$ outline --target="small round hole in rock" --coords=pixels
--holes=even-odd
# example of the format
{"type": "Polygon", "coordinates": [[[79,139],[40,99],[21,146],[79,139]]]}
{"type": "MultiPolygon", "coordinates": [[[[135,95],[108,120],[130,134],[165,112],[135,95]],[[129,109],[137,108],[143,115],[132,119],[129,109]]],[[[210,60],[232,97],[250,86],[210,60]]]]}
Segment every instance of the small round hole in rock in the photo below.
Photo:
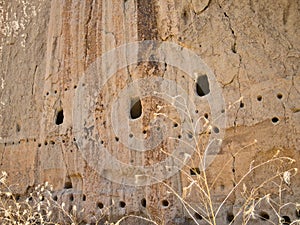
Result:
{"type": "Polygon", "coordinates": [[[72,193],[69,198],[70,201],[74,201],[74,197],[72,193]]]}
{"type": "Polygon", "coordinates": [[[244,103],[242,102],[240,102],[240,108],[244,108],[244,103]]]}
{"type": "Polygon", "coordinates": [[[141,201],[141,205],[144,207],[146,207],[146,199],[144,197],[141,201]]]}
{"type": "Polygon", "coordinates": [[[129,134],[129,137],[132,138],[133,138],[133,134],[129,134]]]}
{"type": "Polygon", "coordinates": [[[270,120],[272,120],[272,124],[273,122],[274,124],[279,122],[279,118],[275,117],[274,117],[270,120]]]}
{"type": "Polygon", "coordinates": [[[259,214],[259,218],[264,221],[266,221],[270,219],[270,217],[268,213],[264,211],[261,211],[259,214]]]}
{"type": "Polygon", "coordinates": [[[55,194],[55,196],[53,196],[53,200],[56,201],[58,200],[58,198],[55,194]]]}
{"type": "Polygon", "coordinates": [[[208,114],[206,113],[205,112],[204,116],[207,120],[208,118],[208,114]]]}
{"type": "Polygon", "coordinates": [[[282,99],[283,97],[284,96],[280,93],[278,93],[277,96],[278,99],[282,99]]]}
{"type": "Polygon", "coordinates": [[[82,199],[84,201],[86,201],[86,196],[87,195],[83,194],[82,199]]]}
{"type": "Polygon", "coordinates": [[[162,206],[164,207],[168,207],[169,205],[169,201],[165,199],[166,200],[162,200],[162,206]]]}
{"type": "Polygon", "coordinates": [[[257,101],[262,101],[262,96],[260,95],[258,96],[257,97],[257,101]]]}
{"type": "Polygon", "coordinates": [[[104,208],[104,204],[101,202],[99,202],[98,201],[97,206],[99,209],[103,209],[104,208]]]}
{"type": "Polygon", "coordinates": [[[124,201],[120,201],[119,205],[121,208],[125,208],[126,204],[124,201]]]}

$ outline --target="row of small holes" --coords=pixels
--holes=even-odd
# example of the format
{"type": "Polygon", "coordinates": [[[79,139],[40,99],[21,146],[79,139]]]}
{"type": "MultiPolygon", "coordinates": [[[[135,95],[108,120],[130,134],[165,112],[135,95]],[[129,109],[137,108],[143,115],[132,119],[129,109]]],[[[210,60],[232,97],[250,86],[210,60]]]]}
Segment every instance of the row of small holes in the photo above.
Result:
{"type": "MultiPolygon", "coordinates": [[[[62,109],[57,112],[56,121],[55,120],[56,125],[59,125],[63,123],[64,118],[64,114],[62,109]]],[[[18,133],[21,129],[20,125],[18,123],[16,126],[16,130],[18,133]]],[[[50,143],[54,145],[55,143],[54,141],[50,141],[50,143]]],[[[6,146],[10,143],[5,142],[4,145],[6,146]]],[[[15,143],[16,142],[12,142],[11,145],[14,145],[15,143]]],[[[19,140],[18,143],[19,145],[21,142],[21,140],[19,140]]],[[[41,147],[41,145],[39,142],[38,147],[41,147]]],[[[26,142],[29,142],[29,139],[26,139],[26,142]]],[[[46,140],[45,143],[46,146],[48,144],[46,140]]],[[[33,141],[36,142],[36,140],[34,137],[33,141]]]]}
{"type": "Polygon", "coordinates": [[[32,140],[33,142],[37,142],[36,141],[35,137],[34,139],[29,140],[31,139],[28,139],[24,140],[24,139],[17,141],[19,142],[13,142],[15,141],[11,142],[6,142],[2,143],[5,145],[4,146],[21,144],[21,141],[26,141],[24,142],[28,143],[32,140]]]}
{"type": "MultiPolygon", "coordinates": [[[[207,120],[208,118],[208,113],[204,113],[204,116],[207,120]]],[[[195,113],[198,114],[200,112],[197,110],[195,110],[195,113]]],[[[223,114],[225,111],[223,113],[223,109],[222,112],[223,114]]]]}
{"type": "MultiPolygon", "coordinates": [[[[36,138],[32,139],[28,139],[24,140],[25,139],[20,140],[17,142],[5,142],[4,145],[5,146],[19,144],[21,144],[21,141],[26,141],[24,142],[29,143],[31,141],[36,142],[36,138]]],[[[52,140],[48,141],[46,140],[44,143],[45,146],[49,145],[47,144],[55,145],[56,143],[56,142],[52,140]]],[[[38,143],[38,147],[41,147],[42,145],[42,143],[38,143]]],[[[63,140],[62,139],[62,143],[64,143],[67,141],[63,140]]],[[[76,140],[77,139],[73,139],[74,143],[76,140]]]]}
{"type": "MultiPolygon", "coordinates": [[[[284,96],[280,93],[279,93],[275,96],[279,99],[282,99],[283,97],[284,96]]],[[[262,99],[263,99],[261,95],[258,95],[257,97],[257,101],[262,101],[262,99]]]]}
{"type": "MultiPolygon", "coordinates": [[[[269,214],[263,211],[262,210],[259,214],[259,218],[263,221],[268,221],[270,218],[269,214]]],[[[232,223],[235,217],[232,212],[228,212],[226,218],[226,219],[228,223],[232,223]]],[[[290,224],[291,222],[291,221],[290,217],[286,216],[282,216],[283,224],[290,224]]],[[[203,218],[200,214],[196,212],[195,214],[194,212],[194,217],[198,220],[202,220],[203,218]]]]}
{"type": "MultiPolygon", "coordinates": [[[[218,127],[213,127],[214,134],[215,133],[219,133],[220,131],[218,127]]],[[[188,138],[192,139],[193,137],[194,136],[190,133],[186,134],[188,135],[188,138]]],[[[134,136],[131,132],[129,135],[130,138],[133,138],[134,136]]],[[[116,142],[120,141],[119,140],[119,138],[117,137],[115,137],[116,142]]],[[[178,125],[176,122],[174,125],[175,128],[179,126],[178,125]]],[[[145,130],[144,129],[143,134],[145,134],[148,132],[145,130]]],[[[180,140],[182,136],[180,135],[177,136],[180,140]]],[[[103,142],[100,143],[103,144],[103,142]]]]}
{"type": "MultiPolygon", "coordinates": [[[[273,124],[277,124],[279,122],[279,118],[277,117],[273,117],[271,120],[273,124]]],[[[282,99],[283,97],[284,96],[280,93],[279,92],[276,96],[278,99],[282,99]]],[[[257,101],[262,101],[262,96],[260,95],[258,96],[257,97],[257,101]]],[[[244,103],[242,102],[240,102],[240,108],[243,108],[244,107],[244,103]]]]}
{"type": "MultiPolygon", "coordinates": [[[[53,93],[56,94],[59,92],[56,90],[55,89],[53,93]]],[[[70,89],[66,88],[65,87],[64,91],[68,91],[70,89]]],[[[46,96],[48,96],[50,93],[51,92],[46,92],[46,96]]],[[[73,88],[76,89],[77,89],[77,85],[74,85],[73,88]]],[[[85,86],[85,84],[82,84],[82,86],[85,86]]]]}
{"type": "MultiPolygon", "coordinates": [[[[263,221],[268,221],[270,218],[269,214],[263,211],[262,210],[259,214],[259,218],[263,221]]],[[[228,212],[227,215],[227,222],[230,223],[233,221],[235,216],[234,216],[232,212],[228,212]]],[[[162,206],[166,209],[169,205],[169,201],[165,199],[161,201],[162,206]]],[[[287,216],[282,216],[282,218],[284,221],[284,223],[289,224],[291,221],[289,217],[287,216]]],[[[200,214],[196,212],[194,215],[194,217],[198,220],[202,220],[203,218],[200,214]]],[[[121,208],[125,208],[126,207],[126,203],[124,201],[120,201],[119,203],[119,207],[121,208]]],[[[100,209],[102,209],[104,208],[104,204],[102,202],[98,202],[96,206],[100,209]]],[[[141,201],[141,205],[145,208],[147,204],[145,199],[144,197],[141,201]]],[[[70,201],[74,201],[74,197],[72,193],[69,198],[70,201]]],[[[86,201],[86,197],[84,194],[81,200],[86,201]]],[[[300,215],[299,211],[296,211],[296,214],[299,219],[300,215]]],[[[58,200],[57,196],[55,196],[54,195],[53,200],[56,201],[58,200]]]]}
{"type": "MultiPolygon", "coordinates": [[[[218,127],[213,127],[214,134],[215,133],[219,133],[220,131],[218,127]]],[[[193,137],[194,136],[190,133],[187,134],[187,135],[189,139],[192,139],[193,137]]],[[[133,134],[129,134],[129,137],[132,138],[135,136],[133,134]]],[[[179,134],[177,137],[179,139],[183,138],[181,137],[183,136],[179,134]]],[[[115,137],[116,142],[120,141],[119,140],[119,138],[117,137],[115,137]]],[[[103,141],[101,141],[101,144],[103,144],[103,141]]]]}
{"type": "MultiPolygon", "coordinates": [[[[74,200],[74,196],[72,193],[69,197],[69,200],[73,202],[74,200]]],[[[54,201],[58,201],[58,197],[55,195],[54,194],[53,199],[54,201]]],[[[82,197],[82,201],[86,201],[86,195],[83,195],[82,197]]]]}
{"type": "MultiPolygon", "coordinates": [[[[161,201],[161,203],[164,208],[165,208],[169,206],[169,201],[165,199],[161,201]]],[[[144,197],[141,201],[141,204],[145,209],[147,205],[147,202],[145,198],[144,197]]],[[[125,208],[126,207],[126,203],[124,201],[120,201],[119,203],[119,207],[121,208],[125,208]]],[[[104,208],[104,204],[101,202],[99,202],[96,204],[99,209],[103,209],[104,208]]]]}
{"type": "MultiPolygon", "coordinates": [[[[273,121],[271,122],[275,124],[279,122],[279,118],[275,117],[274,116],[271,120],[273,121]]],[[[219,133],[220,131],[218,127],[214,127],[211,129],[215,132],[213,133],[219,133]]],[[[190,133],[188,133],[188,138],[193,138],[193,135],[190,133]]],[[[55,145],[55,143],[54,141],[50,141],[49,143],[53,145],[55,145]]],[[[119,137],[115,137],[116,142],[118,142],[119,141],[119,137]]],[[[48,141],[45,141],[44,144],[46,147],[48,144],[48,141]]],[[[181,139],[182,137],[181,135],[177,135],[178,139],[181,139]]],[[[129,134],[129,137],[132,138],[133,138],[133,134],[129,134]]],[[[9,145],[9,143],[5,142],[4,144],[5,146],[9,145]]],[[[40,143],[38,143],[38,147],[40,147],[43,145],[40,143]]],[[[148,132],[145,130],[144,129],[143,134],[145,134],[148,132]]],[[[176,127],[178,126],[177,122],[175,125],[174,123],[174,127],[176,127]]],[[[11,145],[14,145],[15,143],[16,142],[12,142],[11,145]]],[[[104,144],[104,142],[102,139],[101,144],[104,144]]],[[[65,143],[65,140],[62,140],[62,143],[65,143]]],[[[26,138],[26,142],[29,142],[28,138],[27,140],[26,138]]],[[[18,141],[18,144],[22,143],[20,142],[22,141],[18,141]]],[[[36,139],[33,139],[34,142],[36,142],[36,139]]],[[[75,137],[74,140],[75,141],[76,141],[75,137]]]]}
{"type": "MultiPolygon", "coordinates": [[[[270,218],[269,214],[263,211],[262,210],[259,214],[259,218],[263,221],[268,221],[270,218]]],[[[281,217],[282,219],[283,224],[290,224],[291,222],[291,220],[289,216],[283,216],[281,217]]],[[[298,212],[296,209],[296,214],[297,216],[297,212],[298,212]]]]}
{"type": "MultiPolygon", "coordinates": [[[[125,208],[126,207],[126,203],[124,201],[120,201],[119,203],[119,207],[121,208],[125,208]]],[[[97,206],[99,209],[103,209],[104,208],[104,204],[102,202],[98,202],[97,205],[97,206]]]]}
{"type": "MultiPolygon", "coordinates": [[[[283,95],[279,93],[278,92],[277,97],[278,99],[282,99],[283,97],[283,95]]],[[[257,96],[257,101],[262,101],[262,96],[260,95],[257,96]]],[[[241,100],[240,104],[240,108],[244,108],[245,105],[241,100]]]]}
{"type": "MultiPolygon", "coordinates": [[[[74,197],[72,193],[69,198],[71,200],[69,201],[74,201],[74,197]]],[[[82,201],[86,201],[86,195],[83,194],[82,197],[82,201]]]]}

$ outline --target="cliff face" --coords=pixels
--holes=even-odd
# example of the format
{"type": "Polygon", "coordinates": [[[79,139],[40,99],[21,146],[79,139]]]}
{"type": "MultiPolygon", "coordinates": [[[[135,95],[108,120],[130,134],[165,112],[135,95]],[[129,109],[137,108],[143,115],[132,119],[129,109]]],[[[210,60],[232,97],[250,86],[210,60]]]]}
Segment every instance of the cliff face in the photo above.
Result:
{"type": "MultiPolygon", "coordinates": [[[[58,201],[84,208],[84,220],[91,223],[105,210],[104,217],[113,221],[127,214],[146,215],[159,223],[174,224],[191,224],[191,214],[199,224],[204,223],[201,213],[189,209],[190,215],[175,192],[196,208],[201,203],[201,196],[186,174],[195,178],[201,169],[198,162],[197,153],[192,154],[186,144],[196,141],[199,151],[204,151],[215,140],[221,140],[206,171],[215,208],[235,186],[237,190],[231,194],[217,216],[218,224],[225,224],[242,206],[245,188],[250,192],[280,171],[299,166],[300,147],[300,41],[300,1],[240,0],[231,1],[199,0],[184,1],[174,0],[111,0],[71,1],[15,0],[11,1],[0,1],[0,42],[1,61],[0,100],[0,169],[8,172],[13,183],[17,183],[14,191],[24,196],[33,186],[46,181],[53,184],[58,201]],[[251,167],[272,159],[274,155],[291,157],[297,161],[291,165],[279,160],[255,169],[240,184],[239,181],[251,167]],[[170,162],[176,170],[168,172],[169,164],[156,165],[169,160],[174,150],[180,148],[178,156],[183,164],[178,165],[173,157],[170,162]],[[165,45],[167,50],[161,52],[164,60],[156,60],[157,48],[165,45]],[[128,45],[123,50],[117,47],[140,40],[140,45],[128,45]],[[187,96],[183,102],[177,101],[176,95],[187,96]],[[172,43],[182,47],[172,51],[172,43]],[[166,178],[165,184],[155,182],[166,178]],[[149,170],[132,169],[140,166],[149,170]],[[154,39],[156,43],[141,42],[154,39]],[[102,55],[110,50],[112,55],[102,55]],[[183,166],[178,173],[177,166],[183,166]]],[[[284,202],[300,200],[300,180],[297,174],[290,182],[281,182],[284,202]]],[[[255,198],[270,193],[277,199],[281,175],[257,192],[255,198]]],[[[295,205],[290,205],[282,210],[283,215],[296,220],[295,205]]],[[[261,206],[271,220],[278,221],[270,206],[261,206]]],[[[255,225],[265,221],[258,219],[252,219],[255,225]]],[[[241,220],[236,217],[236,224],[241,224],[241,220]]]]}

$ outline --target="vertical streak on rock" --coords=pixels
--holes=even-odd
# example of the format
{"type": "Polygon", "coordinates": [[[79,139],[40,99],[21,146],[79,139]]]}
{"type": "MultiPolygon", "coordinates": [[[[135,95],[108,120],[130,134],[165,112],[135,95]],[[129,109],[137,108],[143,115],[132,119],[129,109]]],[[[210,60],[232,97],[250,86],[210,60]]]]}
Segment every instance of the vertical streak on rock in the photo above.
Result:
{"type": "Polygon", "coordinates": [[[156,14],[155,5],[155,1],[151,0],[137,0],[137,8],[138,14],[137,12],[138,18],[138,39],[141,40],[157,40],[158,33],[157,28],[156,14]]]}
{"type": "MultiPolygon", "coordinates": [[[[42,161],[44,165],[37,165],[36,176],[38,182],[47,179],[51,182],[51,177],[55,177],[54,173],[59,174],[59,180],[63,180],[66,173],[71,174],[79,174],[83,173],[83,166],[79,160],[73,161],[74,155],[70,155],[69,148],[76,149],[76,145],[73,141],[73,120],[72,116],[73,102],[69,100],[74,97],[75,91],[78,85],[78,81],[90,64],[94,62],[101,53],[101,31],[101,1],[96,1],[92,0],[86,1],[71,1],[54,1],[51,2],[50,17],[48,28],[48,32],[46,58],[46,67],[44,91],[44,99],[43,114],[40,126],[40,139],[42,143],[46,140],[55,140],[59,135],[63,135],[71,142],[67,145],[58,146],[54,153],[49,145],[40,147],[37,157],[37,162],[42,161]],[[55,123],[55,115],[58,108],[64,108],[65,118],[64,123],[58,127],[55,123]],[[55,164],[47,163],[49,157],[55,157],[55,164]]],[[[56,188],[61,187],[60,183],[56,188]]]]}
{"type": "Polygon", "coordinates": [[[102,32],[101,34],[102,26],[102,1],[98,1],[92,0],[85,6],[86,14],[85,16],[84,14],[84,23],[85,29],[83,33],[84,33],[84,37],[82,37],[85,42],[85,52],[84,56],[86,61],[86,68],[92,63],[99,57],[101,56],[102,50],[101,42],[102,38],[102,32]]]}
{"type": "MultiPolygon", "coordinates": [[[[155,1],[149,0],[137,0],[137,25],[138,39],[139,41],[150,40],[157,40],[158,33],[157,30],[157,26],[155,6],[155,1]]],[[[145,77],[158,74],[157,63],[153,62],[139,62],[138,65],[138,69],[140,72],[140,76],[145,77]]],[[[154,154],[149,151],[150,153],[146,152],[143,157],[143,166],[147,166],[151,165],[151,161],[154,156],[154,154]]],[[[145,130],[149,125],[151,120],[150,115],[145,113],[142,119],[142,129],[145,130]]],[[[142,99],[143,104],[151,109],[155,108],[155,103],[151,98],[149,99],[142,99]]],[[[147,50],[145,46],[141,46],[138,52],[138,57],[140,58],[149,51],[151,51],[151,48],[147,50]]],[[[147,194],[152,195],[150,189],[147,194]]],[[[147,145],[145,141],[145,148],[147,148],[147,145]]]]}
{"type": "MultiPolygon", "coordinates": [[[[145,195],[147,199],[148,209],[149,214],[154,218],[159,218],[167,223],[168,219],[177,213],[182,214],[182,206],[175,203],[175,199],[167,194],[171,191],[164,185],[160,183],[159,183],[145,187],[145,195]],[[172,202],[172,207],[164,216],[156,207],[162,205],[161,200],[165,198],[170,202],[172,202]]],[[[138,41],[151,40],[158,40],[159,36],[158,27],[157,21],[159,13],[158,1],[146,0],[137,0],[138,28],[138,41]]],[[[159,146],[144,153],[144,157],[143,162],[144,166],[153,166],[157,162],[163,162],[166,158],[166,154],[161,151],[162,148],[166,152],[173,152],[167,140],[163,140],[159,146]]],[[[147,98],[142,100],[142,102],[149,111],[143,114],[142,122],[144,129],[148,130],[150,136],[152,132],[150,125],[152,119],[150,114],[156,110],[160,100],[156,98],[147,98]]],[[[163,71],[160,63],[148,61],[150,62],[143,62],[139,63],[138,68],[142,77],[155,76],[163,76],[163,71]]],[[[179,173],[178,174],[164,181],[166,183],[180,194],[181,186],[179,173]]],[[[147,48],[141,47],[138,53],[140,57],[145,54],[152,51],[151,47],[147,48]]],[[[157,91],[160,91],[160,85],[157,86],[157,91]]],[[[167,104],[163,100],[160,104],[167,104]]],[[[159,126],[163,126],[165,121],[159,126]]],[[[162,4],[166,4],[165,0],[162,4]]],[[[163,171],[155,171],[158,173],[163,171]]],[[[167,13],[164,10],[163,13],[167,13]]]]}
{"type": "MultiPolygon", "coordinates": [[[[62,28],[63,26],[62,13],[66,5],[62,5],[59,1],[52,1],[51,4],[50,15],[48,27],[47,39],[46,60],[45,77],[43,95],[44,99],[43,104],[42,118],[40,124],[40,134],[38,139],[41,143],[36,155],[35,160],[35,177],[37,183],[41,182],[45,179],[52,177],[54,178],[55,171],[61,175],[54,179],[61,179],[63,175],[64,167],[57,162],[61,162],[61,155],[55,152],[50,153],[48,146],[44,146],[44,144],[50,135],[55,135],[55,131],[51,123],[53,120],[53,110],[54,106],[57,101],[57,97],[49,97],[53,92],[54,87],[57,90],[55,85],[59,83],[58,75],[61,70],[60,66],[61,67],[66,66],[61,64],[62,59],[62,55],[61,51],[63,45],[61,40],[62,38],[62,28]],[[51,166],[49,158],[55,158],[56,163],[51,166]]],[[[53,182],[50,178],[48,182],[53,182]]]]}
{"type": "MultiPolygon", "coordinates": [[[[46,58],[45,79],[43,95],[46,96],[50,93],[54,81],[57,82],[57,73],[59,68],[60,62],[60,50],[61,42],[60,44],[62,23],[61,18],[62,6],[59,1],[52,1],[51,4],[50,14],[50,18],[48,27],[47,42],[46,58]]],[[[44,100],[43,114],[40,126],[40,139],[42,140],[46,138],[48,132],[49,120],[49,110],[53,105],[53,101],[49,99],[44,100]]]]}
{"type": "MultiPolygon", "coordinates": [[[[101,42],[102,54],[105,54],[106,52],[116,48],[121,45],[132,42],[137,41],[136,8],[135,1],[113,0],[103,0],[101,25],[102,23],[102,31],[101,42]]],[[[103,102],[104,105],[110,104],[110,99],[114,100],[117,98],[121,88],[125,85],[130,73],[130,69],[128,66],[127,71],[122,69],[121,73],[118,72],[111,77],[111,79],[107,80],[107,74],[105,72],[100,72],[103,83],[107,81],[99,94],[99,102],[103,102]]],[[[107,149],[112,152],[112,154],[118,155],[122,158],[130,158],[124,152],[125,146],[114,147],[115,135],[110,122],[105,120],[105,124],[109,127],[109,133],[103,134],[100,130],[100,135],[103,139],[107,135],[108,142],[107,149]]],[[[136,199],[128,195],[123,186],[115,183],[109,182],[106,184],[102,181],[105,188],[109,188],[110,192],[108,194],[109,202],[116,201],[116,197],[112,194],[119,190],[120,194],[117,198],[124,200],[128,205],[136,199]]],[[[124,56],[116,55],[114,63],[118,63],[118,59],[124,56]]],[[[113,212],[116,216],[120,213],[117,209],[113,212]]],[[[108,115],[102,115],[107,119],[108,115]]],[[[98,68],[102,68],[100,64],[98,68]]],[[[107,65],[103,65],[104,68],[107,65]]]]}
{"type": "MultiPolygon", "coordinates": [[[[158,39],[158,35],[157,22],[156,17],[157,15],[155,7],[156,1],[148,0],[137,0],[137,25],[138,39],[139,41],[148,40],[156,40],[158,39]]],[[[155,72],[157,73],[157,63],[153,62],[149,62],[143,65],[147,66],[146,67],[145,70],[149,71],[153,68],[155,68],[155,72]]],[[[139,56],[150,50],[143,47],[139,50],[139,56]]]]}

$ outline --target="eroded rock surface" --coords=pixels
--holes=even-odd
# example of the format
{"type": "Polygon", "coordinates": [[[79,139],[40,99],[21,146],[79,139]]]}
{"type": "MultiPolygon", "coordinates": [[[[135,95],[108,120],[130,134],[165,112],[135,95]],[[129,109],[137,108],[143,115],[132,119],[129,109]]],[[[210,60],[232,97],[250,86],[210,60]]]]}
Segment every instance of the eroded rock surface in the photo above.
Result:
{"type": "MultiPolygon", "coordinates": [[[[160,77],[177,83],[188,95],[196,107],[193,112],[187,111],[194,120],[209,121],[213,128],[214,120],[210,106],[205,97],[199,96],[196,85],[197,76],[191,77],[179,69],[166,63],[142,62],[119,69],[109,80],[106,73],[90,71],[101,64],[101,55],[124,44],[137,41],[152,40],[175,43],[197,54],[211,70],[222,91],[225,104],[219,115],[226,113],[226,125],[213,129],[211,133],[225,132],[221,149],[207,171],[213,202],[215,209],[235,186],[239,185],[227,200],[217,216],[217,224],[228,224],[243,205],[244,192],[250,192],[284,168],[299,167],[300,145],[300,41],[300,1],[243,0],[227,1],[135,0],[71,1],[16,0],[12,1],[0,1],[0,51],[1,55],[0,100],[0,169],[8,172],[17,193],[24,195],[31,187],[46,181],[53,184],[58,201],[63,201],[70,205],[76,204],[80,209],[84,208],[84,221],[94,222],[108,206],[103,218],[114,221],[128,214],[142,215],[164,224],[193,224],[192,215],[199,224],[205,224],[201,210],[197,213],[190,209],[190,215],[176,194],[184,196],[187,202],[196,207],[200,204],[201,195],[195,186],[187,189],[191,183],[186,174],[197,177],[197,170],[191,172],[190,167],[199,168],[194,155],[182,171],[168,178],[165,184],[152,184],[144,187],[117,183],[105,178],[105,169],[99,174],[94,165],[106,164],[109,159],[90,154],[87,159],[85,153],[94,146],[87,147],[81,139],[92,139],[107,149],[111,156],[128,165],[149,166],[166,159],[188,133],[181,133],[185,124],[173,103],[163,98],[148,96],[139,99],[136,95],[128,96],[128,102],[124,101],[112,108],[114,102],[132,82],[149,77],[160,77]],[[255,169],[242,183],[237,182],[247,173],[249,168],[272,159],[274,155],[291,157],[297,161],[292,165],[280,161],[255,169]],[[122,114],[116,126],[122,131],[122,123],[129,121],[130,132],[117,134],[113,124],[113,111],[122,114]],[[91,120],[80,130],[75,129],[81,115],[89,115],[91,120]],[[143,153],[133,150],[136,145],[132,138],[144,140],[140,146],[152,149],[143,153]],[[101,84],[102,88],[94,94],[93,84],[101,84]],[[136,108],[130,116],[130,107],[137,102],[136,108]],[[162,137],[162,142],[158,145],[152,144],[162,137]],[[83,98],[80,93],[90,93],[96,95],[87,95],[83,98]],[[93,72],[94,76],[85,76],[93,72]]],[[[291,178],[291,183],[281,182],[283,192],[282,201],[300,203],[300,180],[297,174],[291,178]]],[[[266,213],[276,224],[278,220],[271,207],[261,206],[255,213],[266,220],[251,219],[251,225],[268,223],[266,213]]],[[[254,199],[269,193],[278,201],[278,185],[281,179],[275,179],[273,183],[258,191],[254,199]]],[[[293,204],[282,209],[282,214],[294,220],[298,218],[293,204]]],[[[195,137],[204,150],[208,143],[208,134],[202,135],[198,132],[195,137]]],[[[146,83],[144,89],[165,91],[163,83],[157,82],[150,88],[146,83]]],[[[138,54],[140,58],[152,49],[139,49],[138,54]]],[[[143,223],[128,219],[127,224],[143,223]]],[[[118,56],[111,61],[112,65],[118,62],[118,56]]],[[[122,167],[116,176],[123,177],[122,167]]],[[[242,223],[240,217],[235,219],[237,225],[242,223]]],[[[180,62],[180,56],[173,56],[180,62]]],[[[210,87],[209,93],[216,91],[210,87]]]]}

